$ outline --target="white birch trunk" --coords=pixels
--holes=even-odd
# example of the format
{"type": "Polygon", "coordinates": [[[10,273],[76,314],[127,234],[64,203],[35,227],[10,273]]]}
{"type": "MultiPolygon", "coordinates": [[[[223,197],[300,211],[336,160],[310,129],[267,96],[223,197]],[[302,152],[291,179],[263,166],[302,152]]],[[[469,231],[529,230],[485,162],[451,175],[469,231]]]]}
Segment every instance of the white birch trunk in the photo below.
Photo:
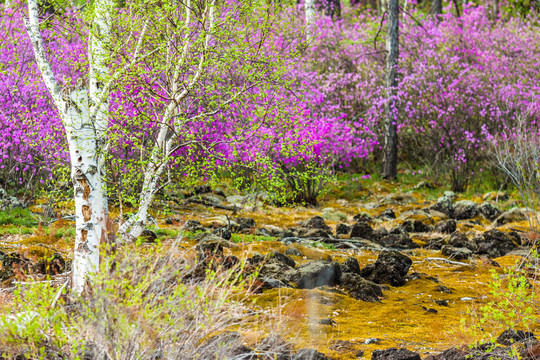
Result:
{"type": "Polygon", "coordinates": [[[110,37],[110,28],[112,0],[96,0],[95,5],[95,27],[90,42],[91,51],[90,58],[90,87],[89,91],[80,83],[76,90],[69,92],[63,91],[56,79],[46,56],[39,27],[37,0],[28,0],[29,19],[25,21],[27,31],[32,43],[37,65],[47,88],[59,112],[66,131],[70,154],[72,179],[74,186],[76,221],[76,239],[74,253],[72,277],[72,287],[79,295],[83,290],[89,275],[98,270],[100,245],[106,239],[108,218],[107,197],[104,179],[104,160],[105,132],[107,125],[107,114],[108,102],[103,100],[101,85],[104,78],[108,73],[105,45],[110,37]]]}
{"type": "MultiPolygon", "coordinates": [[[[189,47],[189,32],[186,33],[184,48],[173,75],[173,84],[172,93],[175,94],[174,99],[167,107],[161,120],[161,126],[149,162],[146,167],[145,176],[139,201],[139,207],[137,213],[131,217],[119,228],[118,232],[122,237],[122,241],[134,241],[145,229],[148,216],[148,210],[153,201],[154,196],[158,189],[158,183],[168,163],[174,139],[174,135],[170,129],[169,124],[180,102],[187,96],[202,74],[204,70],[204,64],[210,44],[210,39],[213,29],[215,21],[214,15],[215,7],[215,0],[210,0],[210,2],[205,10],[205,16],[203,20],[203,24],[207,24],[204,33],[204,44],[202,53],[199,60],[198,68],[190,82],[178,93],[180,87],[178,83],[179,72],[185,60],[188,55],[187,50],[189,47]]],[[[191,16],[191,6],[189,0],[185,6],[186,10],[185,26],[187,31],[189,27],[191,16]]],[[[177,121],[174,125],[176,131],[178,131],[181,124],[177,121]]]]}
{"type": "Polygon", "coordinates": [[[307,41],[311,41],[313,37],[312,30],[312,24],[314,20],[315,14],[315,1],[317,0],[305,0],[304,5],[305,11],[306,33],[306,39],[307,41]]]}

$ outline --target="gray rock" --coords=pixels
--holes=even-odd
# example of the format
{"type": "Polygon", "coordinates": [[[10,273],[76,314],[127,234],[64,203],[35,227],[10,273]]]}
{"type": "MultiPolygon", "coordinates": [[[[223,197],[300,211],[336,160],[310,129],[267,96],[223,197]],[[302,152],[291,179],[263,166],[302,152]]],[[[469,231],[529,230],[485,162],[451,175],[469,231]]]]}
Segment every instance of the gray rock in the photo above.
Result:
{"type": "Polygon", "coordinates": [[[463,200],[457,202],[454,207],[454,218],[458,220],[462,220],[471,219],[478,215],[479,211],[478,210],[477,204],[472,201],[467,200],[463,200]]]}
{"type": "Polygon", "coordinates": [[[455,220],[451,219],[443,221],[442,221],[437,224],[434,229],[435,232],[437,232],[445,234],[451,234],[455,232],[457,228],[457,224],[455,220]]]}
{"type": "Polygon", "coordinates": [[[299,266],[293,280],[300,288],[311,289],[318,287],[327,285],[329,286],[333,286],[339,283],[339,279],[341,274],[341,269],[339,263],[320,260],[315,260],[299,266]]]}
{"type": "Polygon", "coordinates": [[[491,221],[495,220],[496,218],[500,216],[501,212],[499,209],[490,203],[484,202],[478,208],[479,211],[482,216],[491,221]]]}
{"type": "Polygon", "coordinates": [[[380,286],[373,282],[367,280],[356,274],[349,272],[345,273],[342,273],[340,277],[340,282],[341,286],[345,288],[348,292],[350,296],[357,300],[369,302],[380,302],[379,298],[383,296],[383,294],[380,286]]]}
{"type": "Polygon", "coordinates": [[[394,286],[400,286],[404,285],[406,281],[405,277],[412,263],[411,259],[397,251],[384,251],[380,253],[376,262],[365,267],[360,271],[360,275],[366,279],[374,282],[378,284],[388,284],[394,286]]]}
{"type": "Polygon", "coordinates": [[[285,252],[286,255],[293,256],[303,256],[303,254],[300,250],[293,246],[292,246],[288,248],[287,248],[285,252]]]}
{"type": "Polygon", "coordinates": [[[496,229],[492,229],[483,233],[481,236],[475,239],[476,245],[477,246],[476,253],[479,254],[485,254],[491,257],[499,257],[505,255],[514,249],[519,246],[520,242],[519,236],[513,234],[505,233],[501,231],[496,229]]]}
{"type": "Polygon", "coordinates": [[[323,354],[315,350],[311,349],[300,349],[293,358],[293,360],[331,360],[323,354]]]}
{"type": "Polygon", "coordinates": [[[421,360],[420,354],[416,353],[404,348],[396,349],[398,348],[390,348],[385,350],[377,350],[373,351],[372,356],[372,360],[421,360]]]}
{"type": "Polygon", "coordinates": [[[472,251],[468,249],[463,247],[462,248],[458,248],[448,245],[446,245],[441,248],[441,251],[442,255],[447,256],[454,260],[458,261],[468,259],[472,257],[472,251]]]}
{"type": "Polygon", "coordinates": [[[441,196],[443,197],[438,198],[437,202],[429,207],[429,209],[437,211],[442,213],[450,217],[453,217],[454,209],[454,205],[452,201],[453,200],[446,196],[441,196]]]}
{"type": "Polygon", "coordinates": [[[497,227],[508,223],[525,221],[528,220],[528,214],[531,214],[525,210],[527,209],[515,208],[504,212],[494,220],[493,225],[497,227]]]}
{"type": "Polygon", "coordinates": [[[360,267],[357,259],[353,257],[348,257],[341,265],[341,272],[343,273],[347,273],[360,274],[360,267]]]}

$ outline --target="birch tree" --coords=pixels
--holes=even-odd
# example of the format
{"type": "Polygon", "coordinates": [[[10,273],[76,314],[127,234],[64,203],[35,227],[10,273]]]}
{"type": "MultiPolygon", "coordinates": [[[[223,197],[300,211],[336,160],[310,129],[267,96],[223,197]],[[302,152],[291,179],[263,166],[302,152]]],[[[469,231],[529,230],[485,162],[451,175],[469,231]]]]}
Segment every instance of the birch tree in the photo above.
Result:
{"type": "Polygon", "coordinates": [[[107,223],[108,211],[105,180],[104,155],[106,142],[105,133],[108,122],[108,101],[107,90],[104,84],[109,75],[107,46],[110,41],[110,29],[112,18],[113,4],[112,0],[96,0],[94,4],[94,20],[89,41],[89,71],[87,79],[82,79],[73,87],[63,87],[56,78],[61,74],[55,74],[49,62],[41,33],[38,12],[38,4],[36,0],[28,0],[28,18],[24,19],[27,32],[32,44],[37,65],[46,86],[61,117],[67,136],[71,162],[71,173],[74,189],[76,225],[76,237],[73,262],[72,285],[75,291],[80,293],[83,289],[88,275],[96,271],[99,265],[99,247],[107,235],[107,223]]]}
{"type": "MultiPolygon", "coordinates": [[[[87,70],[72,86],[64,74],[55,74],[49,60],[51,55],[41,34],[37,0],[28,0],[28,16],[24,19],[39,71],[62,120],[68,142],[75,199],[76,235],[73,265],[72,286],[77,293],[82,292],[89,277],[99,266],[100,245],[108,239],[109,231],[106,161],[111,160],[111,148],[130,136],[123,128],[138,129],[145,140],[138,143],[143,166],[133,172],[142,177],[137,211],[117,231],[125,242],[137,238],[146,226],[150,207],[156,193],[164,183],[162,176],[175,159],[175,151],[193,146],[206,151],[208,146],[190,135],[190,124],[203,125],[223,112],[229,104],[253,102],[262,105],[254,110],[256,117],[266,121],[265,112],[275,108],[271,88],[283,84],[288,69],[276,44],[267,44],[270,34],[278,29],[277,17],[271,9],[256,7],[265,5],[249,1],[232,1],[218,4],[215,0],[187,1],[129,2],[118,10],[112,0],[95,0],[89,16],[87,70]],[[126,125],[117,127],[121,132],[116,139],[111,128],[113,118],[118,119],[118,113],[111,112],[112,94],[125,94],[125,99],[145,102],[149,113],[123,115],[126,125]],[[131,99],[126,87],[136,86],[144,98],[131,99]],[[148,138],[144,129],[149,127],[152,133],[148,138]],[[137,123],[142,119],[150,124],[137,123]]],[[[207,155],[226,161],[220,154],[207,151],[207,155]]],[[[235,136],[232,141],[240,142],[243,136],[235,136]]]]}

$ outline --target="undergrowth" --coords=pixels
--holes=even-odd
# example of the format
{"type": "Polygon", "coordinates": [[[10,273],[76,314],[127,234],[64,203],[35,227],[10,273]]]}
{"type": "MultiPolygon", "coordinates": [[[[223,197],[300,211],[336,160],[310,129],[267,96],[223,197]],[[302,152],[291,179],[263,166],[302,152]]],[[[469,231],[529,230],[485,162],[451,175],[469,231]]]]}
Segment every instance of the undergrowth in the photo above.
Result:
{"type": "Polygon", "coordinates": [[[31,358],[94,359],[247,359],[249,354],[264,355],[266,359],[272,359],[279,349],[255,347],[251,349],[242,345],[242,339],[237,332],[256,323],[271,323],[269,315],[262,312],[254,316],[245,306],[247,280],[242,278],[239,266],[228,270],[206,271],[192,259],[192,254],[171,244],[155,246],[126,247],[111,253],[82,296],[77,296],[63,287],[59,288],[49,283],[38,283],[22,285],[16,290],[11,312],[0,316],[0,350],[5,358],[31,358]]]}

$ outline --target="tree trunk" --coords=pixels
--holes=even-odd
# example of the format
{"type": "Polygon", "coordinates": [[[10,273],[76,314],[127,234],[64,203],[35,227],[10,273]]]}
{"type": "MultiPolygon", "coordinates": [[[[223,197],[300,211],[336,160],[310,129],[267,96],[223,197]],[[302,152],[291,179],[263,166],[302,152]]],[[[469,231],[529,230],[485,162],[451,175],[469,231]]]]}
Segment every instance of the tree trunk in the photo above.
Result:
{"type": "Polygon", "coordinates": [[[107,232],[107,219],[108,213],[105,183],[104,156],[103,150],[99,146],[98,134],[95,128],[95,122],[91,121],[88,105],[88,92],[85,88],[72,92],[70,96],[71,104],[67,110],[65,117],[65,126],[69,145],[71,164],[71,172],[74,188],[76,223],[76,235],[73,264],[72,283],[73,288],[78,294],[83,291],[89,274],[94,273],[99,266],[100,245],[106,240],[107,232]]]}
{"type": "Polygon", "coordinates": [[[95,10],[94,26],[90,40],[89,89],[87,90],[82,79],[78,83],[77,88],[71,91],[63,89],[56,80],[51,66],[47,59],[42,37],[39,28],[38,5],[36,0],[28,0],[28,11],[29,19],[25,21],[26,29],[32,43],[37,65],[43,80],[60,114],[67,136],[70,153],[71,171],[74,187],[76,219],[76,239],[74,253],[72,277],[72,287],[78,294],[83,291],[89,275],[98,270],[100,245],[107,235],[108,213],[106,188],[104,178],[105,133],[108,123],[108,102],[103,90],[103,82],[108,74],[106,44],[110,38],[111,13],[113,8],[111,0],[95,0],[95,10]]]}
{"type": "Polygon", "coordinates": [[[309,28],[311,24],[313,21],[315,14],[315,0],[305,0],[304,4],[305,10],[305,20],[308,33],[309,32],[309,28]]]}
{"type": "Polygon", "coordinates": [[[397,64],[399,56],[399,5],[398,0],[388,0],[388,16],[386,44],[387,55],[386,64],[386,83],[387,101],[385,107],[385,122],[384,145],[383,150],[382,177],[388,179],[395,178],[397,174],[397,125],[398,117],[397,108],[395,103],[396,99],[398,79],[397,70],[397,64]]]}
{"type": "Polygon", "coordinates": [[[442,0],[432,0],[431,7],[431,12],[432,14],[437,16],[442,14],[442,0]]]}

